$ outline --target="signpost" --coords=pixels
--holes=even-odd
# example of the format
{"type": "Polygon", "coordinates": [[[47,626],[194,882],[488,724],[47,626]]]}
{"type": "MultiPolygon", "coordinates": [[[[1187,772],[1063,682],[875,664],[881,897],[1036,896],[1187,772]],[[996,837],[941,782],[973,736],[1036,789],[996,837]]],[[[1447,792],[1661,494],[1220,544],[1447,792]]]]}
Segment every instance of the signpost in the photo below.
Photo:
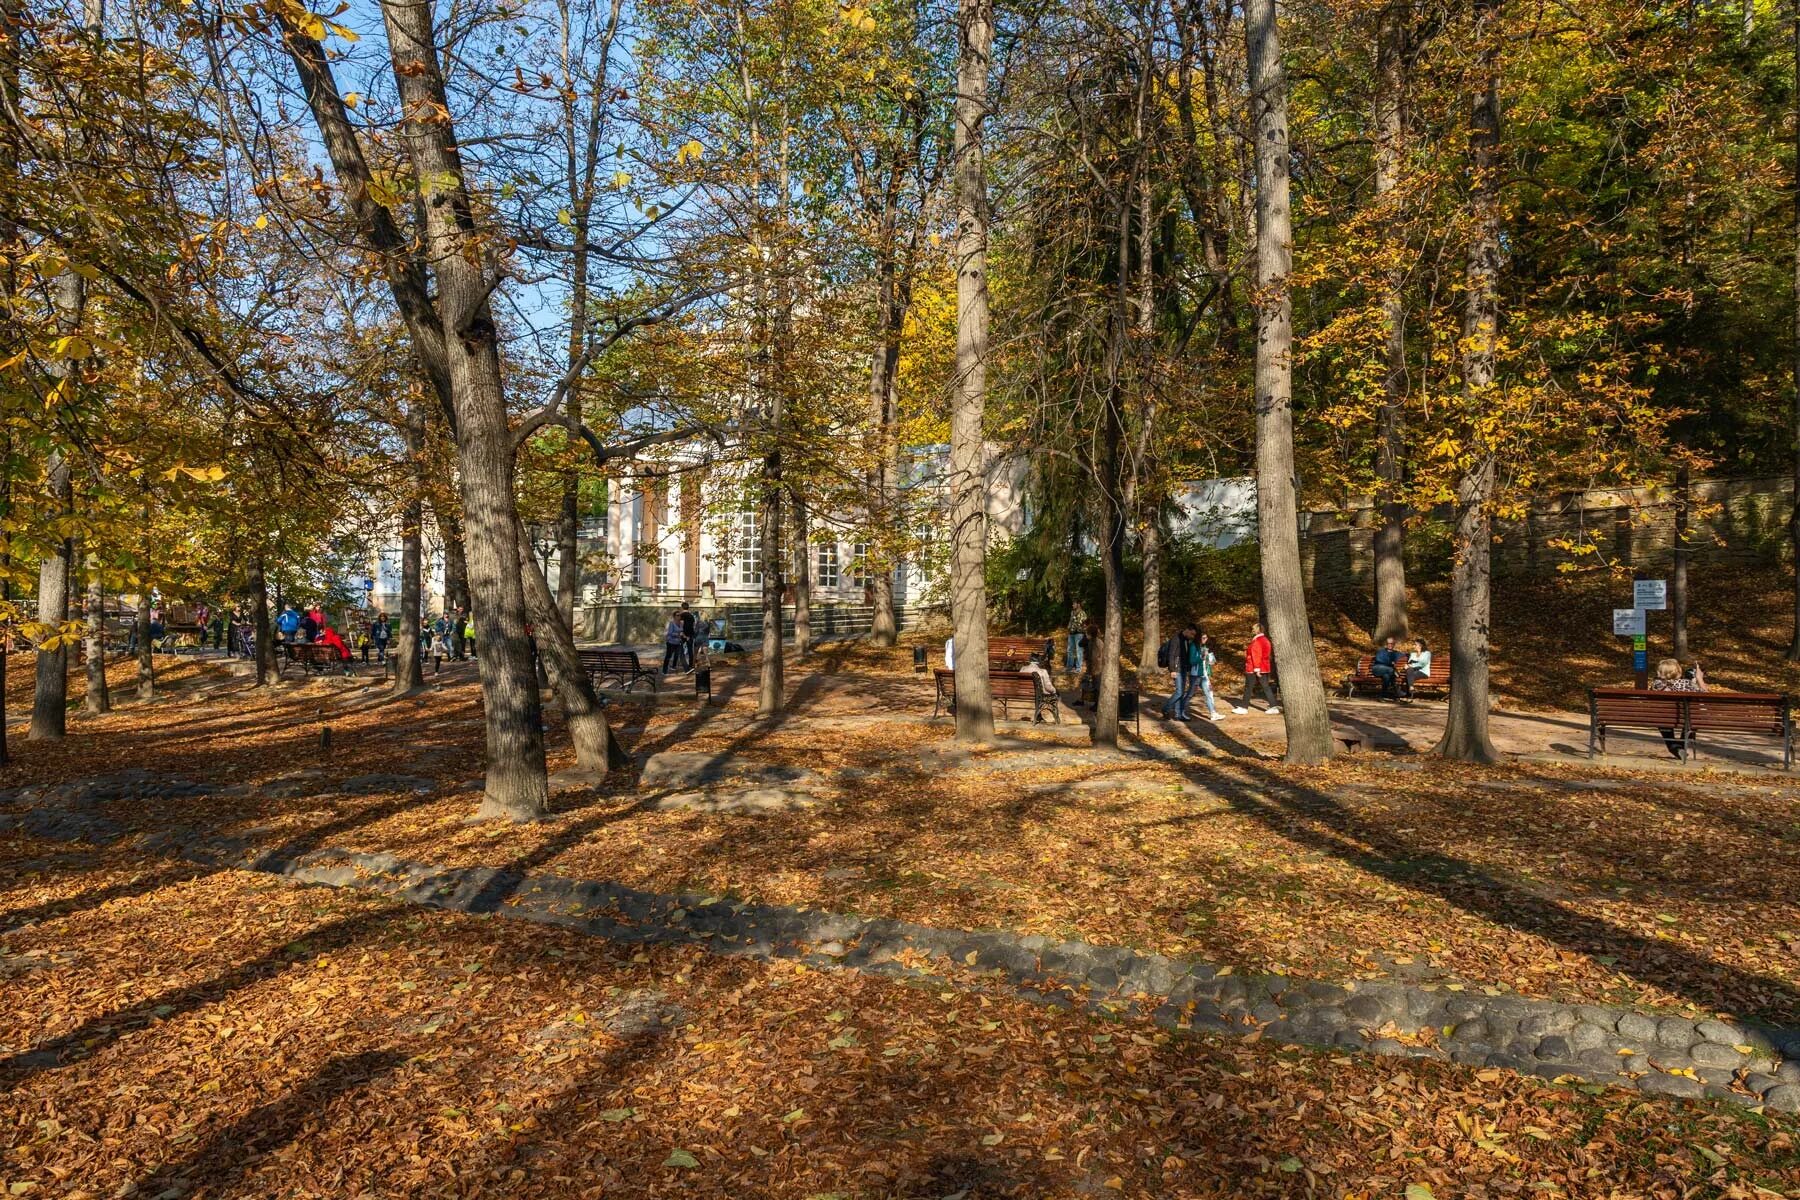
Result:
{"type": "Polygon", "coordinates": [[[1667,607],[1667,580],[1655,579],[1633,580],[1633,608],[1613,608],[1613,631],[1616,636],[1628,636],[1632,638],[1632,663],[1638,689],[1642,690],[1648,687],[1647,611],[1664,611],[1667,607]]]}

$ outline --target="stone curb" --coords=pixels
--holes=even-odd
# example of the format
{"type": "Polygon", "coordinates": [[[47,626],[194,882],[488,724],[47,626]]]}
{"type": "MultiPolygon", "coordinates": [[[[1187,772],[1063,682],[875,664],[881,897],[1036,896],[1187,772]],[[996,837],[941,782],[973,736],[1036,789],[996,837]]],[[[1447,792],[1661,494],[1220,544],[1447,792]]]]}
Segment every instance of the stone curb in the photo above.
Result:
{"type": "MultiPolygon", "coordinates": [[[[1661,1096],[1714,1099],[1800,1113],[1800,1030],[1493,994],[1465,985],[1387,980],[1334,983],[1276,975],[1241,975],[1222,967],[1121,948],[1003,931],[975,932],[787,906],[726,901],[720,897],[649,892],[613,883],[484,867],[445,868],[378,853],[323,848],[298,852],[181,828],[136,836],[105,816],[32,806],[0,818],[0,829],[15,828],[56,841],[125,842],[207,866],[271,873],[308,884],[360,888],[425,906],[571,927],[624,944],[691,944],[723,956],[790,960],[967,990],[995,985],[1030,1002],[1139,1013],[1168,1028],[1262,1038],[1279,1043],[1498,1067],[1557,1081],[1626,1087],[1661,1096]],[[952,970],[943,976],[909,963],[929,960],[952,970]]],[[[151,784],[161,795],[196,794],[198,785],[151,784]]],[[[30,790],[0,794],[0,801],[41,799],[30,790]]],[[[123,781],[93,781],[102,785],[90,798],[118,789],[123,781]]]]}

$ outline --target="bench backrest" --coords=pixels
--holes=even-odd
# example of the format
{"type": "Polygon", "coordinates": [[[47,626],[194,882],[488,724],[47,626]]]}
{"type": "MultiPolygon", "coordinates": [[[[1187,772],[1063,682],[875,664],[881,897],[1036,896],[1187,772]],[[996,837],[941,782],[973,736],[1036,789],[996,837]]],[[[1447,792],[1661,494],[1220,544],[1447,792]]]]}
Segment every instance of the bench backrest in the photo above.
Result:
{"type": "Polygon", "coordinates": [[[1687,696],[1681,693],[1642,691],[1634,689],[1592,689],[1590,702],[1593,719],[1602,725],[1627,725],[1673,727],[1683,723],[1683,709],[1687,696]]]}
{"type": "MultiPolygon", "coordinates": [[[[1037,675],[1021,672],[989,670],[990,696],[995,699],[1019,700],[1039,698],[1041,685],[1037,675]]],[[[936,668],[935,673],[938,689],[944,695],[953,697],[955,693],[955,673],[952,669],[936,668]]]]}
{"type": "Polygon", "coordinates": [[[1027,662],[1035,655],[1049,656],[1048,639],[1039,637],[990,636],[988,640],[988,653],[990,661],[1027,662]]]}
{"type": "Polygon", "coordinates": [[[592,666],[610,669],[624,668],[637,669],[641,666],[636,651],[625,649],[599,649],[583,648],[578,650],[578,659],[584,667],[592,666]]]}
{"type": "Polygon", "coordinates": [[[1789,717],[1789,702],[1786,696],[1773,694],[1710,692],[1688,694],[1688,718],[1691,728],[1700,731],[1735,731],[1779,734],[1787,728],[1789,717]]]}

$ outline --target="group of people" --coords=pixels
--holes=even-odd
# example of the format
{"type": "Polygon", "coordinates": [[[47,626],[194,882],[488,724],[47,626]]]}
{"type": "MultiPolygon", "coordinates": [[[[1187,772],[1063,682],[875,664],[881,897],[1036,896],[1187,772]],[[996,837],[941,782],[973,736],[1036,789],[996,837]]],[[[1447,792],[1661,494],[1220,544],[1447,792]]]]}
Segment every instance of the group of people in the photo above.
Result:
{"type": "Polygon", "coordinates": [[[1381,696],[1386,699],[1412,701],[1414,686],[1431,674],[1432,654],[1422,638],[1412,638],[1413,648],[1410,652],[1398,650],[1396,638],[1389,636],[1375,653],[1372,661],[1371,672],[1381,683],[1381,696]]]}
{"type": "MultiPolygon", "coordinates": [[[[1208,634],[1190,620],[1158,650],[1158,665],[1171,672],[1171,693],[1161,709],[1163,718],[1187,722],[1192,719],[1191,706],[1196,694],[1204,700],[1207,720],[1216,722],[1222,718],[1215,699],[1213,683],[1217,657],[1208,634]]],[[[1260,622],[1253,621],[1243,663],[1243,688],[1238,702],[1230,707],[1233,714],[1246,715],[1254,693],[1262,694],[1268,715],[1282,712],[1274,686],[1273,645],[1260,622]]]]}
{"type": "MultiPolygon", "coordinates": [[[[340,661],[349,662],[353,652],[341,633],[333,627],[322,607],[314,605],[302,611],[289,604],[284,607],[273,623],[276,643],[319,644],[331,647],[340,661]]],[[[436,656],[460,661],[476,656],[476,638],[473,622],[466,608],[457,607],[426,622],[422,620],[420,630],[420,650],[423,657],[436,656]]],[[[353,635],[360,648],[362,661],[385,664],[388,648],[397,636],[397,619],[378,610],[364,628],[353,635]]]]}
{"type": "Polygon", "coordinates": [[[665,650],[661,671],[664,676],[686,671],[693,671],[706,664],[706,656],[713,636],[712,619],[700,615],[687,605],[683,605],[672,612],[665,628],[664,641],[665,650]]]}

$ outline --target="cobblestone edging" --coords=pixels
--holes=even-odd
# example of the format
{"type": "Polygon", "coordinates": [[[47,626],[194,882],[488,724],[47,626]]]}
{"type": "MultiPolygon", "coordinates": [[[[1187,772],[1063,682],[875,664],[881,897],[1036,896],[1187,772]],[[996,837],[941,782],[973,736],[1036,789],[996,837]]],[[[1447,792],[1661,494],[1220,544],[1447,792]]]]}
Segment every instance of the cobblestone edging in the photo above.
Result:
{"type": "Polygon", "coordinates": [[[412,902],[468,913],[488,913],[565,926],[623,943],[695,944],[720,955],[789,959],[895,977],[1002,986],[1022,998],[1044,1003],[1135,1009],[1167,1027],[1240,1035],[1260,1030],[1264,1040],[1506,1068],[1543,1077],[1615,1085],[1672,1097],[1709,1097],[1800,1113],[1800,1030],[1497,995],[1450,983],[1363,981],[1339,984],[1273,975],[1238,975],[1225,968],[1126,949],[1003,931],[973,932],[785,906],[737,903],[715,897],[648,892],[616,884],[489,868],[442,868],[393,856],[326,848],[301,851],[183,829],[136,835],[84,805],[109,799],[199,794],[201,786],[140,778],[132,774],[69,787],[0,793],[0,826],[63,841],[117,842],[135,836],[137,846],[209,866],[274,873],[305,883],[366,889],[412,902]],[[907,963],[935,959],[956,969],[949,980],[907,963]]]}

